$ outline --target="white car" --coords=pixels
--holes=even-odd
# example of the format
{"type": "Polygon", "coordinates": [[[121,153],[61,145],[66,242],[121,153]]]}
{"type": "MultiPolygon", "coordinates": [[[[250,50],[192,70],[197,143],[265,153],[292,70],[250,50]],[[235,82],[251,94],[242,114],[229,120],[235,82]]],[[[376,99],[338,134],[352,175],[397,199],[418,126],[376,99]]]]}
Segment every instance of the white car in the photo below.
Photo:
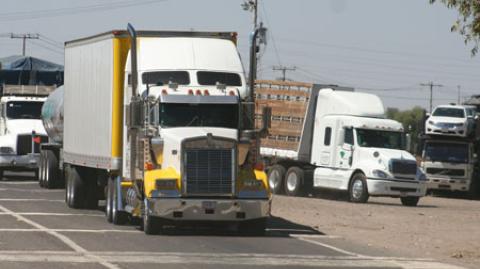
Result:
{"type": "Polygon", "coordinates": [[[437,134],[445,135],[466,137],[470,135],[473,130],[474,125],[475,121],[475,108],[471,106],[449,105],[441,105],[443,106],[438,106],[434,109],[432,114],[427,118],[426,123],[425,130],[426,134],[437,134]]]}

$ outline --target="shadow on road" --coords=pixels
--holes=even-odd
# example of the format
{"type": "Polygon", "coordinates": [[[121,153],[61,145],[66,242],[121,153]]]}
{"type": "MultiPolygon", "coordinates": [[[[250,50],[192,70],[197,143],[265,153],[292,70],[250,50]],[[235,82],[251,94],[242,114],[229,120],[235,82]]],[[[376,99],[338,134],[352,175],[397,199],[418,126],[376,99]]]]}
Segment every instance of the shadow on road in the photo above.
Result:
{"type": "MultiPolygon", "coordinates": [[[[173,236],[236,236],[240,237],[247,236],[251,237],[255,235],[250,235],[239,232],[236,225],[220,224],[215,225],[213,224],[205,224],[197,225],[189,224],[191,225],[186,225],[171,227],[165,227],[161,233],[162,235],[173,236]]],[[[326,235],[320,231],[314,229],[314,228],[289,221],[280,217],[272,216],[268,221],[265,235],[258,235],[262,237],[289,237],[292,235],[326,235]]],[[[137,229],[140,229],[139,225],[137,229]]]]}

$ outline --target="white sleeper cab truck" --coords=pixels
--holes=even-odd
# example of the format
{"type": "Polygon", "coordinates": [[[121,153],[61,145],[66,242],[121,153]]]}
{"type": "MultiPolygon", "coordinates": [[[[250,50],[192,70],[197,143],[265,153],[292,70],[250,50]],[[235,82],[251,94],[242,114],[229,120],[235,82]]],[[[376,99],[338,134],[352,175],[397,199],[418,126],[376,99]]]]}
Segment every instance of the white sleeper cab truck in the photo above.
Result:
{"type": "Polygon", "coordinates": [[[40,117],[42,106],[49,92],[54,90],[54,86],[49,86],[3,85],[3,92],[0,101],[0,176],[3,176],[3,171],[34,171],[38,177],[38,169],[39,151],[40,143],[48,141],[48,139],[40,117]]]}
{"type": "Polygon", "coordinates": [[[265,173],[255,157],[255,140],[262,130],[253,130],[253,113],[245,113],[252,110],[242,65],[236,45],[236,32],[200,32],[136,31],[129,25],[128,31],[114,31],[66,43],[65,55],[64,113],[62,151],[66,185],[66,204],[73,208],[96,208],[100,199],[106,198],[106,219],[115,224],[125,223],[129,217],[142,219],[142,226],[146,234],[162,232],[162,227],[188,223],[194,225],[201,222],[212,223],[217,222],[233,224],[244,232],[263,233],[270,210],[270,194],[265,173]]]}
{"type": "MultiPolygon", "coordinates": [[[[291,86],[290,91],[279,90],[276,99],[263,103],[272,106],[272,128],[275,127],[273,118],[286,116],[276,116],[277,112],[289,106],[291,102],[305,102],[305,116],[296,121],[301,127],[301,132],[298,138],[298,149],[286,150],[279,146],[264,147],[262,142],[261,153],[271,165],[269,171],[269,183],[272,190],[277,193],[283,191],[290,195],[300,194],[310,187],[348,191],[350,201],[364,203],[371,196],[384,196],[400,198],[403,205],[416,206],[420,197],[424,196],[426,191],[425,176],[417,166],[415,158],[405,150],[406,138],[401,123],[385,118],[384,107],[380,99],[375,95],[342,90],[338,87],[319,88],[314,86],[304,98],[295,98],[297,90],[291,86]],[[278,102],[284,103],[278,107],[278,102]],[[283,98],[281,94],[289,96],[283,98]]],[[[269,130],[270,136],[275,130],[269,130]]]]}

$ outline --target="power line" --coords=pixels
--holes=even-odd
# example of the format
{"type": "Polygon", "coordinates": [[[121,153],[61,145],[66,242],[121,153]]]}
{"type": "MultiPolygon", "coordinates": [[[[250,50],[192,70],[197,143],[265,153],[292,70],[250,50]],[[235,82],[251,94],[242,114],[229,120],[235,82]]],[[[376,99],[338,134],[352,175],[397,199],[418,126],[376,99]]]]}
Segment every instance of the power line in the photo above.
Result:
{"type": "Polygon", "coordinates": [[[169,0],[160,0],[134,1],[128,0],[130,1],[124,1],[113,3],[105,3],[65,8],[50,9],[46,9],[33,11],[24,11],[14,12],[0,13],[0,21],[13,21],[30,20],[48,17],[48,18],[69,15],[84,13],[89,13],[97,11],[109,11],[115,9],[130,7],[136,6],[145,5],[168,1],[169,0]]]}

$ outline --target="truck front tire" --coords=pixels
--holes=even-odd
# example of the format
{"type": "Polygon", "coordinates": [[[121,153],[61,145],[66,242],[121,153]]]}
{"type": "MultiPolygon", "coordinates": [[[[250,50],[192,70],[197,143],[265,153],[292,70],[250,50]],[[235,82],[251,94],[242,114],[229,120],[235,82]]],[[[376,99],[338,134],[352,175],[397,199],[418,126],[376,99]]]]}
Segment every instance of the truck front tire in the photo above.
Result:
{"type": "Polygon", "coordinates": [[[357,203],[365,203],[367,202],[369,197],[365,174],[358,172],[352,176],[349,187],[349,198],[350,202],[357,203]]]}
{"type": "Polygon", "coordinates": [[[144,233],[148,235],[152,235],[159,234],[163,228],[161,223],[158,218],[151,216],[148,212],[148,204],[146,200],[145,199],[144,203],[142,215],[142,219],[143,221],[142,225],[144,233]]]}
{"type": "Polygon", "coordinates": [[[304,172],[301,168],[297,167],[290,167],[286,173],[284,182],[285,192],[288,196],[298,196],[302,195],[303,192],[304,172]]]}
{"type": "Polygon", "coordinates": [[[285,173],[285,168],[281,165],[277,164],[272,166],[269,170],[268,177],[268,181],[270,189],[274,194],[281,194],[283,190],[284,179],[285,173]]]}
{"type": "MultiPolygon", "coordinates": [[[[128,221],[128,217],[127,212],[120,210],[118,190],[116,180],[113,178],[109,180],[109,184],[108,185],[110,190],[108,190],[107,195],[111,194],[111,217],[112,221],[111,222],[116,225],[123,225],[128,221]]],[[[108,219],[108,214],[107,216],[107,221],[108,219]]]]}

